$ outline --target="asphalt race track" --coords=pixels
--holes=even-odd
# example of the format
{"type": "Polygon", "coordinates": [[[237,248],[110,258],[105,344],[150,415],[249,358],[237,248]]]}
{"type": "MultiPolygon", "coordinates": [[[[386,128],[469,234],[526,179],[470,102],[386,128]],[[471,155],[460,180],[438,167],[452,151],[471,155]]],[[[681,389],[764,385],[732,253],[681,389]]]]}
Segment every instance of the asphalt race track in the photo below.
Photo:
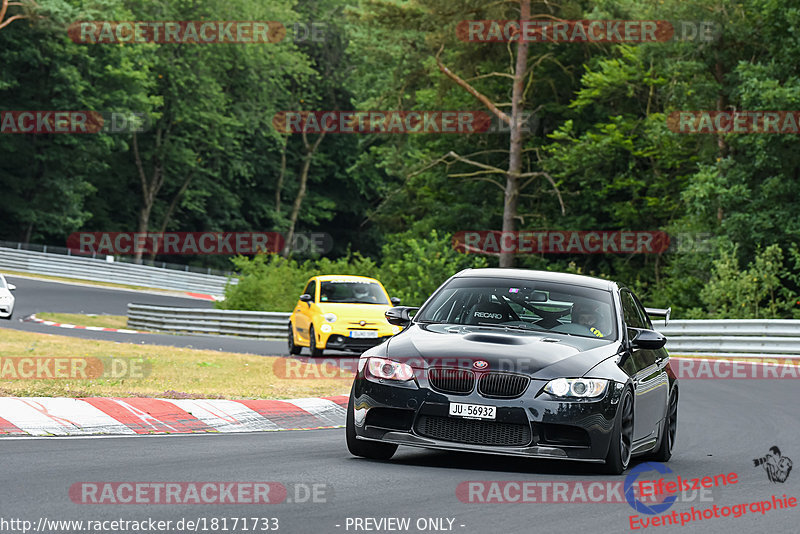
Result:
{"type": "MultiPolygon", "coordinates": [[[[414,523],[421,518],[452,518],[452,531],[475,533],[582,532],[630,532],[629,517],[635,513],[627,503],[462,503],[455,494],[458,484],[467,481],[525,481],[554,482],[625,480],[598,475],[585,465],[400,448],[392,461],[384,462],[353,458],[346,452],[343,429],[220,435],[201,435],[149,437],[3,439],[0,496],[4,518],[20,518],[37,523],[41,516],[51,520],[143,520],[167,520],[248,517],[278,517],[281,532],[322,534],[354,531],[354,518],[410,517],[412,526],[403,532],[420,532],[414,523]],[[67,491],[72,484],[88,481],[107,482],[269,481],[282,483],[288,490],[288,502],[266,505],[212,504],[165,504],[159,505],[79,504],[71,501],[67,491]],[[313,484],[321,484],[317,502],[299,502],[313,484]]],[[[699,500],[675,503],[667,513],[734,505],[769,499],[774,495],[798,496],[800,473],[791,473],[786,483],[770,483],[763,468],[753,466],[753,458],[762,456],[775,444],[790,458],[800,459],[800,419],[796,405],[785,401],[797,398],[797,385],[789,380],[687,380],[682,383],[677,450],[668,466],[675,472],[665,477],[673,481],[676,474],[687,479],[736,472],[739,481],[699,500]]],[[[797,532],[797,508],[701,520],[684,526],[651,526],[647,532],[797,532]]]]}
{"type": "Polygon", "coordinates": [[[156,334],[131,334],[63,329],[20,320],[33,314],[42,312],[92,314],[126,315],[128,302],[180,307],[212,308],[213,302],[185,297],[178,297],[160,294],[116,289],[7,276],[8,281],[17,286],[14,316],[11,321],[0,321],[0,328],[6,327],[25,331],[139,344],[150,344],[266,355],[288,355],[285,341],[249,339],[215,336],[156,334]]]}

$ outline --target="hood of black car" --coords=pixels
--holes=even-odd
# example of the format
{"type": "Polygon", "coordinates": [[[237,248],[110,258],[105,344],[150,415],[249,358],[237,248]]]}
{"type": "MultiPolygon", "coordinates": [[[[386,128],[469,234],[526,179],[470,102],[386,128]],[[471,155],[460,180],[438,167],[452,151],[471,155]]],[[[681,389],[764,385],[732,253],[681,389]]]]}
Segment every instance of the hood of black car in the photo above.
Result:
{"type": "Polygon", "coordinates": [[[502,371],[522,373],[535,378],[547,379],[565,376],[580,377],[600,362],[618,353],[620,349],[619,343],[613,341],[548,332],[509,330],[499,328],[467,325],[413,324],[403,332],[390,339],[386,346],[386,357],[408,363],[416,368],[441,367],[468,368],[479,371],[502,371]]]}

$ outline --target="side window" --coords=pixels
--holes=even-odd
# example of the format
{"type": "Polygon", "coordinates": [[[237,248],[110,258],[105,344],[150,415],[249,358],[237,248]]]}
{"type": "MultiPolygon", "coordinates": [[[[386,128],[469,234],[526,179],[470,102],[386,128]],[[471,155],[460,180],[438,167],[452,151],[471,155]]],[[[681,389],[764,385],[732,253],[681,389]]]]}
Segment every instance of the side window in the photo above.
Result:
{"type": "Polygon", "coordinates": [[[316,281],[313,280],[308,283],[303,293],[305,294],[309,294],[311,295],[313,300],[317,299],[316,298],[316,281]]]}
{"type": "Polygon", "coordinates": [[[644,307],[636,296],[631,293],[635,301],[637,309],[640,315],[643,319],[645,326],[644,328],[651,329],[652,331],[653,327],[652,322],[646,312],[644,307]]]}
{"type": "MultiPolygon", "coordinates": [[[[624,319],[627,328],[634,328],[647,329],[652,328],[640,305],[632,293],[628,290],[624,289],[620,293],[624,319]]],[[[654,360],[651,351],[643,350],[636,350],[626,362],[623,366],[623,370],[631,376],[653,364],[654,360]]],[[[629,338],[632,336],[629,332],[629,338]]]]}
{"type": "Polygon", "coordinates": [[[622,290],[620,294],[623,311],[624,319],[626,326],[630,328],[648,328],[644,318],[640,312],[636,301],[630,291],[626,290],[622,290]]]}

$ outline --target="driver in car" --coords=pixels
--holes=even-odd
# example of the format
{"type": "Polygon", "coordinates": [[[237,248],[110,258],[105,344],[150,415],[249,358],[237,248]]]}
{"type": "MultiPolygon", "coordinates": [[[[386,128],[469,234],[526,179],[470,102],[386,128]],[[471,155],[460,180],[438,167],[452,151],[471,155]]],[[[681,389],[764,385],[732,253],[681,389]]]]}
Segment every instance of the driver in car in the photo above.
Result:
{"type": "Polygon", "coordinates": [[[599,328],[599,326],[601,315],[597,305],[586,303],[575,303],[572,310],[573,322],[585,326],[597,337],[601,338],[605,336],[599,328]]]}
{"type": "Polygon", "coordinates": [[[376,297],[370,291],[369,287],[365,284],[356,284],[353,290],[356,302],[367,303],[376,303],[377,301],[376,297]]]}

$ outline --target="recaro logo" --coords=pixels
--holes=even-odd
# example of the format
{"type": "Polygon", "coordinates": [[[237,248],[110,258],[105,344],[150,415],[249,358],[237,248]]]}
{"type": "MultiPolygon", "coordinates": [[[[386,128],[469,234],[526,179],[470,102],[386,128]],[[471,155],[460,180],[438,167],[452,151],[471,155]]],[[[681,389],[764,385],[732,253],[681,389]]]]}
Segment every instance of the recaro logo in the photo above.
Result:
{"type": "Polygon", "coordinates": [[[501,319],[504,317],[500,314],[496,313],[484,312],[477,311],[472,314],[476,317],[483,318],[501,319]]]}

